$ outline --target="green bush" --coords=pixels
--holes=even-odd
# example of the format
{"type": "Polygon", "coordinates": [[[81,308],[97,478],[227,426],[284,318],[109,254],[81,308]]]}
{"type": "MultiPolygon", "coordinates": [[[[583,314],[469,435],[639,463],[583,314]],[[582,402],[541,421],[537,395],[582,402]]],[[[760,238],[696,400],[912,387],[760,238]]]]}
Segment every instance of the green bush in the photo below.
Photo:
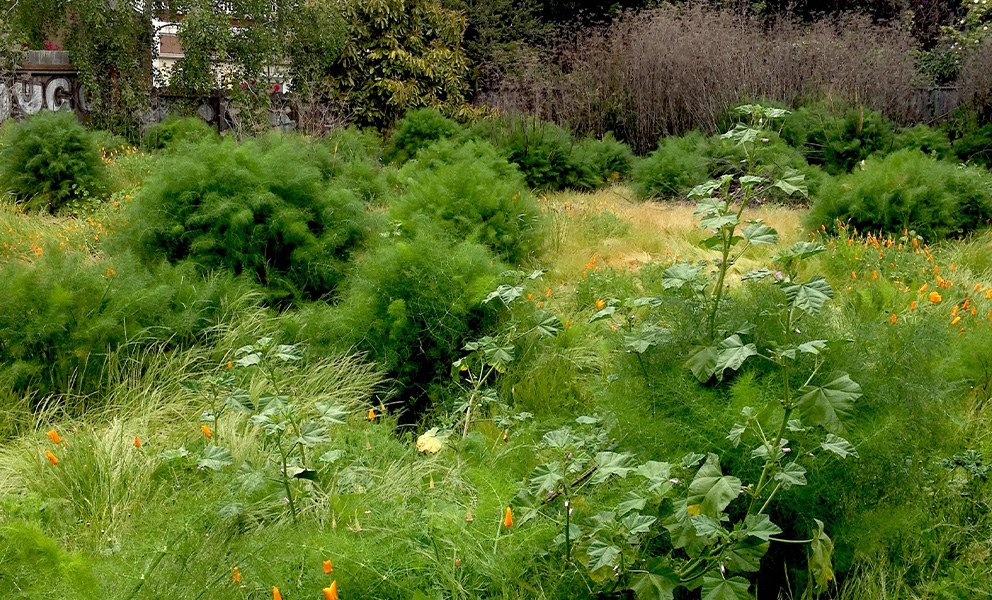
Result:
{"type": "Polygon", "coordinates": [[[953,143],[953,152],[961,161],[989,168],[992,167],[992,124],[981,127],[965,128],[961,137],[953,143]]]}
{"type": "Polygon", "coordinates": [[[195,142],[210,138],[216,137],[216,130],[201,119],[194,117],[188,117],[182,118],[171,115],[162,121],[148,126],[143,135],[144,146],[150,149],[165,149],[184,142],[195,142]]]}
{"type": "Polygon", "coordinates": [[[328,186],[351,190],[366,202],[377,205],[385,204],[394,191],[395,181],[395,169],[382,166],[381,159],[383,150],[381,141],[372,129],[362,130],[352,126],[335,130],[327,136],[312,144],[311,153],[315,162],[328,186]]]}
{"type": "Polygon", "coordinates": [[[641,197],[673,198],[683,196],[695,186],[709,180],[709,161],[706,155],[706,138],[698,132],[691,132],[683,137],[666,137],[661,139],[657,149],[644,158],[637,162],[633,170],[633,189],[641,197]]]}
{"type": "Polygon", "coordinates": [[[450,236],[483,244],[504,259],[514,263],[521,263],[539,245],[538,208],[516,166],[511,164],[489,143],[475,141],[459,144],[453,141],[444,141],[421,153],[419,158],[405,166],[400,172],[400,178],[407,182],[406,190],[394,205],[393,216],[408,227],[415,227],[419,217],[427,217],[450,236]]]}
{"type": "Polygon", "coordinates": [[[815,202],[808,216],[808,223],[816,228],[822,225],[832,228],[837,221],[849,222],[861,230],[901,234],[906,229],[916,230],[929,239],[937,239],[968,232],[985,225],[992,214],[992,177],[985,171],[933,159],[916,150],[905,149],[882,158],[868,158],[863,169],[828,183],[815,202]]]}
{"type": "Polygon", "coordinates": [[[74,251],[70,253],[50,247],[32,262],[10,262],[3,267],[4,277],[0,278],[0,389],[37,393],[39,398],[49,392],[92,391],[98,388],[107,356],[126,345],[135,352],[152,345],[184,346],[197,342],[205,332],[230,316],[226,310],[238,304],[237,299],[250,299],[253,289],[249,284],[226,275],[202,279],[191,265],[176,267],[164,264],[149,271],[135,257],[126,255],[96,260],[86,252],[74,251]]]}
{"type": "Polygon", "coordinates": [[[581,182],[575,182],[572,186],[581,189],[595,189],[605,184],[615,182],[629,175],[633,167],[634,159],[634,154],[628,145],[615,139],[612,133],[608,133],[600,140],[592,138],[584,139],[574,146],[571,158],[572,165],[582,165],[582,168],[574,168],[572,172],[588,174],[583,177],[581,182]]]}
{"type": "Polygon", "coordinates": [[[402,164],[416,157],[417,153],[437,141],[457,135],[464,129],[456,122],[442,115],[436,109],[428,108],[423,108],[408,112],[397,124],[389,144],[384,154],[386,160],[402,164]]]}
{"type": "Polygon", "coordinates": [[[0,563],[0,594],[10,598],[37,599],[55,596],[67,598],[94,599],[101,597],[95,573],[84,557],[67,552],[35,526],[22,523],[10,523],[0,528],[0,555],[3,559],[0,563]]]}
{"type": "Polygon", "coordinates": [[[810,164],[819,165],[832,175],[850,172],[859,162],[876,151],[888,151],[892,144],[894,126],[878,112],[854,108],[839,112],[821,106],[800,108],[786,117],[781,134],[788,143],[802,151],[810,164]]]}
{"type": "Polygon", "coordinates": [[[540,122],[535,119],[517,118],[493,122],[489,127],[490,139],[510,160],[518,165],[528,185],[534,188],[552,190],[562,189],[570,183],[581,182],[587,174],[580,168],[577,173],[572,159],[572,139],[569,131],[553,123],[540,122]]]}
{"type": "Polygon", "coordinates": [[[146,182],[132,206],[129,233],[146,258],[164,258],[172,262],[191,260],[206,269],[225,269],[252,277],[268,288],[273,297],[317,297],[333,292],[342,277],[350,254],[364,239],[367,218],[360,201],[348,190],[326,188],[305,144],[294,137],[275,135],[244,143],[205,141],[189,144],[162,158],[154,175],[146,182]]]}
{"type": "Polygon", "coordinates": [[[337,317],[345,342],[364,351],[390,371],[415,401],[433,383],[447,379],[453,361],[457,359],[464,343],[491,323],[492,313],[482,301],[493,288],[500,266],[484,246],[468,241],[455,241],[426,225],[419,228],[415,235],[404,237],[375,249],[358,264],[352,276],[337,317]]]}
{"type": "Polygon", "coordinates": [[[43,111],[24,122],[12,124],[5,128],[0,144],[0,188],[13,195],[15,201],[28,207],[55,211],[72,203],[100,196],[106,189],[106,175],[100,153],[90,134],[82,127],[71,113],[43,111]]]}
{"type": "Polygon", "coordinates": [[[896,132],[893,138],[891,150],[896,151],[908,148],[918,150],[940,159],[946,159],[953,156],[949,139],[944,131],[921,124],[910,128],[906,128],[896,132]]]}

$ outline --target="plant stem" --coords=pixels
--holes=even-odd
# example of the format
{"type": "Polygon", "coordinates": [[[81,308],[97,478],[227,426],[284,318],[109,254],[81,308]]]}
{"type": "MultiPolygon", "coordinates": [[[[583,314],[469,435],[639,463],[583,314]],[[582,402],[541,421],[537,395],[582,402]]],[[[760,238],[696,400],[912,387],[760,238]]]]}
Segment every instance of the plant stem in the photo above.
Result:
{"type": "Polygon", "coordinates": [[[280,434],[278,438],[278,447],[281,455],[282,475],[282,481],[287,495],[287,499],[289,503],[294,524],[297,524],[297,514],[292,492],[288,477],[287,464],[287,455],[284,449],[282,441],[282,434],[280,434]]]}

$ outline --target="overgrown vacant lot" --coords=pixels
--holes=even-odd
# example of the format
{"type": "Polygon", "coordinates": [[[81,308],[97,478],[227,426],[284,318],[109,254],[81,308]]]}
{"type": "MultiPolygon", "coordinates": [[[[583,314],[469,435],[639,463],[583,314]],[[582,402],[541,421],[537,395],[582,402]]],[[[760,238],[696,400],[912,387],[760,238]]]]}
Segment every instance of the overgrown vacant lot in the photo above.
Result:
{"type": "MultiPolygon", "coordinates": [[[[628,187],[620,158],[536,191],[527,178],[549,170],[497,144],[506,132],[472,133],[450,123],[448,139],[403,139],[415,114],[388,144],[405,158],[383,162],[376,137],[350,128],[325,141],[275,135],[240,144],[204,138],[148,153],[129,146],[104,155],[106,195],[59,198],[42,193],[0,206],[0,432],[0,589],[12,598],[332,598],[988,598],[992,551],[988,475],[992,341],[992,235],[985,216],[986,171],[939,162],[932,173],[961,183],[971,196],[953,195],[942,182],[886,199],[890,206],[965,206],[961,213],[912,213],[920,224],[857,229],[874,194],[869,178],[938,159],[906,154],[869,158],[861,169],[821,185],[845,219],[813,221],[824,200],[784,160],[764,161],[763,124],[784,114],[749,105],[721,163],[673,198],[643,199],[645,183],[664,177],[664,151],[642,160],[628,187]],[[922,237],[923,218],[955,232],[944,239],[922,237]],[[36,210],[49,199],[63,205],[52,213],[36,210]]],[[[598,156],[622,156],[603,140],[598,156]]]]}

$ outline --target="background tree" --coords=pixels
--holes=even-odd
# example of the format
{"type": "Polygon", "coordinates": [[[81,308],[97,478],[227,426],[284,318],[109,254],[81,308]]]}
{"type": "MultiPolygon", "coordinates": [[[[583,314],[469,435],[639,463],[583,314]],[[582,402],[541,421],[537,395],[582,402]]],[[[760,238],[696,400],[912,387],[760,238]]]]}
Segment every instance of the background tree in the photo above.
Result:
{"type": "Polygon", "coordinates": [[[398,118],[408,109],[429,106],[450,113],[466,102],[469,63],[461,44],[466,25],[465,16],[445,8],[436,0],[348,0],[344,6],[343,15],[348,28],[346,41],[339,61],[329,73],[335,90],[343,102],[349,107],[351,120],[361,125],[387,126],[398,118]]]}

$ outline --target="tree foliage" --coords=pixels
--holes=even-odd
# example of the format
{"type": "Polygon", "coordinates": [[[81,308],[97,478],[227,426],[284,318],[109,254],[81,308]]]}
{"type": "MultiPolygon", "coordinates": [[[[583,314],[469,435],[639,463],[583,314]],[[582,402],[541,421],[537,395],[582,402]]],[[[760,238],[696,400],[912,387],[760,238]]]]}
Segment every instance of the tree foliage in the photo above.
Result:
{"type": "Polygon", "coordinates": [[[344,6],[343,15],[348,26],[347,37],[340,59],[330,73],[334,88],[353,113],[353,120],[359,124],[380,127],[392,123],[408,109],[429,106],[451,114],[466,102],[468,61],[460,43],[467,23],[462,15],[442,7],[437,0],[349,0],[344,6]]]}

